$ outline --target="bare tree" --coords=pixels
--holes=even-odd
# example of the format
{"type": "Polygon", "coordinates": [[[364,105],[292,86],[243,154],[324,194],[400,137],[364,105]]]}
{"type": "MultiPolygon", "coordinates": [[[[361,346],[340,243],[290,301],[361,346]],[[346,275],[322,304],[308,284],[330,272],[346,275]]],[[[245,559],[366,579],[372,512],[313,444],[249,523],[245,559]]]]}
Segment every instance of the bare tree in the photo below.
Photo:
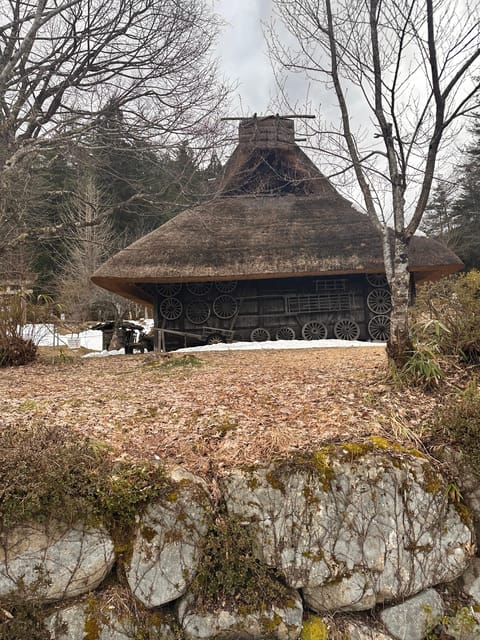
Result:
{"type": "Polygon", "coordinates": [[[385,270],[392,294],[391,334],[388,346],[389,357],[401,363],[410,344],[407,315],[409,295],[408,245],[421,220],[427,204],[437,159],[446,133],[454,130],[454,124],[478,106],[480,41],[478,2],[439,0],[274,0],[277,14],[288,31],[288,39],[273,26],[268,30],[272,57],[284,70],[305,74],[311,81],[321,81],[333,95],[338,113],[338,128],[332,127],[325,135],[336,140],[333,155],[336,161],[345,161],[344,169],[352,169],[362,194],[364,206],[371,221],[382,235],[385,270]]]}
{"type": "Polygon", "coordinates": [[[217,20],[203,0],[0,0],[0,225],[11,230],[10,244],[33,231],[18,218],[16,189],[54,156],[54,151],[76,144],[90,145],[95,154],[98,135],[92,145],[92,132],[112,110],[122,113],[124,128],[137,140],[157,141],[163,148],[178,143],[179,137],[187,135],[191,138],[207,135],[218,115],[218,109],[226,96],[226,89],[217,82],[215,62],[210,57],[218,26],[217,20]]]}
{"type": "Polygon", "coordinates": [[[90,277],[111,252],[115,242],[109,218],[102,215],[104,207],[107,206],[107,200],[97,187],[93,175],[86,174],[79,178],[75,191],[62,215],[62,222],[71,229],[64,243],[64,254],[60,257],[61,271],[59,279],[58,301],[69,318],[75,321],[83,321],[92,318],[92,308],[103,304],[102,291],[91,282],[90,277]],[[94,220],[100,221],[93,225],[94,220]],[[77,225],[83,221],[84,225],[77,225]]]}

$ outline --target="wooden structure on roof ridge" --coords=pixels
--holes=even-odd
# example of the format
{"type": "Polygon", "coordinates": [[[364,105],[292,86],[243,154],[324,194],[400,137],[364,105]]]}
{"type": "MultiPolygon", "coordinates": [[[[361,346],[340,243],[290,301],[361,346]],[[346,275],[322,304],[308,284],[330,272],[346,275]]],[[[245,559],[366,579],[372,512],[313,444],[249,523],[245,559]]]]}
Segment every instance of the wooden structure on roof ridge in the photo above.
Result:
{"type": "MultiPolygon", "coordinates": [[[[155,325],[168,339],[171,330],[170,349],[193,335],[200,341],[230,340],[307,339],[331,337],[347,339],[382,340],[388,338],[391,301],[384,273],[382,239],[366,215],[359,212],[341,195],[295,142],[292,117],[267,116],[240,119],[238,144],[217,181],[212,199],[185,211],[115,255],[96,271],[92,279],[96,284],[154,308],[155,325]]],[[[413,237],[410,244],[409,263],[413,293],[415,282],[436,279],[462,268],[461,260],[440,242],[423,237],[413,237]]]]}

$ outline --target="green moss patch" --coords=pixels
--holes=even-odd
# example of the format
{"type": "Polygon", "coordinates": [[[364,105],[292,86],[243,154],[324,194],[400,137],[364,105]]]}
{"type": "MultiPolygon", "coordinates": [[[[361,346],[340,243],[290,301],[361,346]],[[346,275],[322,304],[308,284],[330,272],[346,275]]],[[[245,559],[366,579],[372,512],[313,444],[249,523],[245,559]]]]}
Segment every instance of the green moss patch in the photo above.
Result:
{"type": "Polygon", "coordinates": [[[284,605],[291,597],[291,592],[281,581],[280,577],[255,557],[252,525],[247,527],[235,516],[218,515],[206,536],[199,565],[200,569],[193,581],[192,590],[196,597],[196,605],[199,611],[211,611],[220,608],[229,607],[244,613],[266,610],[274,604],[284,605]]]}
{"type": "MultiPolygon", "coordinates": [[[[316,450],[300,452],[293,454],[287,459],[278,461],[276,465],[268,470],[266,481],[275,489],[285,493],[285,478],[297,469],[301,471],[310,471],[321,483],[323,489],[326,493],[330,488],[331,484],[337,473],[341,472],[342,463],[352,463],[370,454],[381,454],[390,460],[394,466],[400,466],[405,455],[426,460],[427,456],[415,448],[408,448],[380,436],[372,436],[362,441],[327,445],[316,450]]],[[[303,492],[308,502],[316,500],[310,487],[306,485],[303,492]]],[[[256,488],[252,480],[252,489],[256,488]]]]}
{"type": "Polygon", "coordinates": [[[328,629],[324,621],[319,617],[314,615],[310,615],[305,618],[302,628],[300,639],[302,640],[328,640],[328,629]]]}
{"type": "Polygon", "coordinates": [[[205,363],[201,359],[194,355],[190,354],[184,354],[186,355],[161,357],[161,359],[150,359],[146,361],[145,366],[149,367],[155,370],[166,371],[166,372],[171,371],[196,368],[201,366],[205,363]]]}
{"type": "Polygon", "coordinates": [[[142,512],[150,501],[172,491],[172,487],[159,465],[113,461],[107,449],[90,440],[81,438],[69,430],[52,426],[45,423],[39,423],[34,426],[12,426],[0,432],[0,484],[2,491],[0,498],[0,528],[9,528],[31,520],[46,521],[55,519],[70,525],[83,516],[92,524],[101,523],[116,527],[133,524],[137,513],[142,512]]]}

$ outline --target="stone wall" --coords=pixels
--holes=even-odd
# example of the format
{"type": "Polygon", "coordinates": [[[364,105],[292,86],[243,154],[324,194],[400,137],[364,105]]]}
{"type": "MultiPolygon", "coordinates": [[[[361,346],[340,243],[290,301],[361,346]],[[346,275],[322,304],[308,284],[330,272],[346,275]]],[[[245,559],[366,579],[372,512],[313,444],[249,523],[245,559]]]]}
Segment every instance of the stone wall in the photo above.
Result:
{"type": "Polygon", "coordinates": [[[77,640],[276,638],[280,640],[365,639],[421,640],[427,636],[468,640],[480,637],[480,558],[475,556],[475,529],[480,523],[479,482],[452,454],[466,478],[464,487],[452,487],[422,454],[391,445],[378,438],[362,444],[329,446],[317,452],[251,468],[232,470],[218,480],[220,489],[214,501],[204,481],[178,469],[170,476],[171,490],[140,514],[128,543],[116,540],[107,521],[101,525],[80,518],[76,526],[67,528],[61,522],[31,523],[2,533],[0,555],[0,634],[14,628],[7,603],[32,603],[43,624],[42,639],[77,640]],[[218,546],[218,573],[237,566],[231,575],[204,575],[206,545],[217,521],[233,522],[239,539],[248,533],[251,551],[240,550],[271,582],[271,589],[253,575],[243,575],[231,556],[236,547],[235,533],[218,546]],[[228,585],[213,604],[210,589],[215,583],[228,585]]]}

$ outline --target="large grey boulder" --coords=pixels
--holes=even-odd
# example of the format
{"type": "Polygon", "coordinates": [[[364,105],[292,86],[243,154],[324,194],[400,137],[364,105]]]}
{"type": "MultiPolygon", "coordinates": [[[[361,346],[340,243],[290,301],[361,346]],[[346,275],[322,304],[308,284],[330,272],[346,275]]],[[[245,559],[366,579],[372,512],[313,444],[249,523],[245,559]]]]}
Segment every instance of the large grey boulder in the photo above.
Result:
{"type": "Polygon", "coordinates": [[[342,632],[344,640],[392,640],[392,636],[364,623],[359,621],[349,620],[342,625],[342,632]]]}
{"type": "Polygon", "coordinates": [[[45,625],[50,634],[51,640],[84,640],[87,628],[86,622],[87,618],[86,614],[85,607],[82,603],[75,603],[59,609],[48,616],[45,620],[45,625]]]}
{"type": "Polygon", "coordinates": [[[480,558],[474,558],[467,571],[463,574],[462,579],[463,588],[464,592],[472,598],[476,605],[480,605],[480,558]]]}
{"type": "Polygon", "coordinates": [[[35,522],[19,526],[11,530],[2,532],[0,536],[0,596],[4,596],[20,590],[22,599],[39,598],[46,602],[77,596],[96,588],[110,571],[115,559],[113,542],[105,530],[98,528],[92,528],[82,523],[69,527],[53,520],[48,523],[35,522]]]}
{"type": "Polygon", "coordinates": [[[441,622],[444,611],[443,602],[439,594],[434,589],[430,589],[400,604],[384,609],[380,614],[380,618],[386,629],[396,640],[423,640],[427,633],[433,629],[441,622]]]}
{"type": "Polygon", "coordinates": [[[203,538],[208,531],[210,502],[204,484],[188,473],[177,471],[173,478],[176,482],[163,499],[151,504],[138,523],[130,562],[127,568],[127,580],[133,594],[148,608],[157,607],[174,600],[183,595],[196,571],[203,538]]]}
{"type": "Polygon", "coordinates": [[[454,580],[465,570],[473,552],[473,532],[455,505],[449,502],[446,484],[425,458],[396,448],[389,451],[382,440],[359,445],[330,447],[302,459],[250,469],[233,470],[222,482],[228,511],[240,517],[255,532],[258,557],[267,564],[278,569],[291,587],[302,589],[307,605],[316,611],[369,609],[378,603],[411,596],[433,585],[454,580]]]}
{"type": "Polygon", "coordinates": [[[221,607],[214,611],[197,611],[194,598],[190,595],[185,596],[180,602],[178,608],[178,619],[187,640],[240,640],[244,639],[253,640],[296,640],[301,635],[303,611],[302,603],[298,593],[292,592],[284,605],[276,604],[266,609],[262,608],[247,611],[243,608],[221,607]]]}
{"type": "MultiPolygon", "coordinates": [[[[124,604],[121,611],[116,611],[102,595],[96,596],[91,595],[88,600],[66,605],[57,609],[45,619],[45,625],[50,634],[51,640],[133,640],[137,638],[154,638],[160,640],[176,640],[179,636],[179,627],[160,613],[153,615],[143,615],[136,619],[134,613],[124,604]]],[[[113,598],[118,601],[119,593],[113,598]]]]}

